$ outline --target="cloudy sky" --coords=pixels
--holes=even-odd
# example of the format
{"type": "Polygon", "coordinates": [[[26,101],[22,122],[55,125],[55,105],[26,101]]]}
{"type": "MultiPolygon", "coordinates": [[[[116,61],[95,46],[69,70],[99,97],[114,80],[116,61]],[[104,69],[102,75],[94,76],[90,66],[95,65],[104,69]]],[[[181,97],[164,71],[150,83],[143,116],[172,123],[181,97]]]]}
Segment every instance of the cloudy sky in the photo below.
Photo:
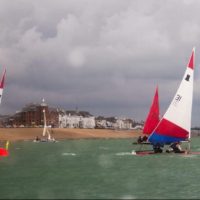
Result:
{"type": "Polygon", "coordinates": [[[193,47],[196,46],[196,64],[194,98],[192,121],[193,125],[200,125],[199,115],[200,111],[200,65],[200,0],[167,0],[163,1],[157,0],[0,0],[0,74],[6,67],[7,71],[6,84],[0,109],[0,114],[12,114],[30,102],[40,103],[43,97],[49,105],[69,110],[73,109],[86,110],[96,116],[101,115],[108,116],[129,117],[139,121],[145,119],[157,84],[159,87],[161,115],[165,112],[178,87],[183,75],[193,47]]]}

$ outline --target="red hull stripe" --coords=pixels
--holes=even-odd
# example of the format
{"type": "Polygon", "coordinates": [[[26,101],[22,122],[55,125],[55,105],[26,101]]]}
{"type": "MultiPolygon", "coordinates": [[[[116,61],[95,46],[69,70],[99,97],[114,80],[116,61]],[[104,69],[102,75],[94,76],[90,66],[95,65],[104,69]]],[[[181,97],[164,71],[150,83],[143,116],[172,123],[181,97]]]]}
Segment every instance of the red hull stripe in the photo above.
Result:
{"type": "Polygon", "coordinates": [[[157,134],[168,136],[179,138],[188,138],[189,134],[189,132],[188,131],[169,121],[163,118],[158,126],[154,132],[159,133],[157,134]]]}

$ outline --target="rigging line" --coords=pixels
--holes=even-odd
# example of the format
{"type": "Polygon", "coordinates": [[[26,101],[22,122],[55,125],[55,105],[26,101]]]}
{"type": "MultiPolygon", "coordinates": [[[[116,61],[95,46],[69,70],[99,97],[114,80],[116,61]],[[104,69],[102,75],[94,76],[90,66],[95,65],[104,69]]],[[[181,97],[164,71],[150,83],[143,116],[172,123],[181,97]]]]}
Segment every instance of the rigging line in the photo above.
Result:
{"type": "MultiPolygon", "coordinates": [[[[194,94],[192,95],[196,94],[196,101],[193,100],[193,102],[196,102],[196,105],[193,106],[193,111],[197,112],[195,113],[200,113],[200,89],[199,91],[198,86],[200,83],[200,78],[199,80],[200,74],[199,65],[197,68],[197,66],[195,67],[196,71],[196,77],[194,74],[194,83],[195,81],[194,88],[194,94]],[[194,107],[196,107],[195,111],[194,108],[194,107]]],[[[197,117],[197,121],[193,131],[194,131],[194,135],[200,136],[200,121],[198,124],[198,119],[197,117]]],[[[191,147],[191,137],[188,142],[188,149],[190,153],[191,147]]],[[[198,114],[196,114],[197,116],[198,118],[198,114]]],[[[194,96],[193,99],[195,99],[194,96]]],[[[192,129],[192,127],[190,128],[192,129]]],[[[192,130],[190,131],[192,132],[192,130]]]]}
{"type": "MultiPolygon", "coordinates": [[[[197,67],[196,68],[197,73],[196,71],[196,78],[195,76],[196,80],[195,89],[196,93],[195,91],[196,95],[196,108],[195,110],[197,114],[197,118],[198,116],[198,115],[200,112],[200,91],[198,87],[198,86],[200,83],[200,72],[199,68],[200,70],[200,65],[197,67]]],[[[196,124],[197,122],[196,127],[197,134],[199,137],[200,133],[200,121],[198,122],[197,120],[196,124]]]]}
{"type": "MultiPolygon", "coordinates": [[[[197,105],[199,109],[198,108],[199,112],[197,113],[200,113],[200,90],[197,89],[197,105]]],[[[200,75],[200,71],[198,66],[197,70],[198,68],[198,74],[199,76],[197,78],[197,82],[196,86],[198,86],[200,82],[200,77],[199,79],[200,75]]],[[[198,128],[198,135],[200,135],[200,121],[198,126],[197,124],[198,128]]]]}

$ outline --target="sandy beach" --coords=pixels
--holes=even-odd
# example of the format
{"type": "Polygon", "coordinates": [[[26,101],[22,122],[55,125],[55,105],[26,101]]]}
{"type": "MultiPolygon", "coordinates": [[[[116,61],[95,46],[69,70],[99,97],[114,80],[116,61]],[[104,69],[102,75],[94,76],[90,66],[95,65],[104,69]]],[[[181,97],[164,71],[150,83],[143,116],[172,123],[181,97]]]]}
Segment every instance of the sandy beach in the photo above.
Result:
{"type": "MultiPolygon", "coordinates": [[[[97,129],[79,129],[59,128],[54,128],[53,131],[52,135],[56,140],[71,139],[79,139],[86,138],[84,139],[95,138],[131,138],[138,137],[141,133],[141,131],[137,130],[117,130],[97,129]]],[[[41,128],[0,128],[0,140],[2,141],[7,140],[11,141],[26,140],[34,140],[37,136],[41,137],[43,129],[41,128]]]]}

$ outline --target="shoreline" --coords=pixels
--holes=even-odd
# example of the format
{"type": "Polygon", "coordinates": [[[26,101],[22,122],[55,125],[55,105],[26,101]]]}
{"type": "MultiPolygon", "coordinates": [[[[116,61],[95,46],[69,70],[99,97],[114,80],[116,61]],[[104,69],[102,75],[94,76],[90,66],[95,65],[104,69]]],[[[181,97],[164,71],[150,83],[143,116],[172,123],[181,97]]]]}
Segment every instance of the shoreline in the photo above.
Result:
{"type": "MultiPolygon", "coordinates": [[[[120,130],[100,129],[82,129],[62,128],[53,128],[52,131],[53,131],[51,135],[57,140],[74,139],[114,139],[135,138],[142,134],[141,130],[120,130]]],[[[41,138],[43,138],[42,136],[43,128],[0,128],[0,141],[27,141],[34,140],[37,136],[41,138]]]]}

